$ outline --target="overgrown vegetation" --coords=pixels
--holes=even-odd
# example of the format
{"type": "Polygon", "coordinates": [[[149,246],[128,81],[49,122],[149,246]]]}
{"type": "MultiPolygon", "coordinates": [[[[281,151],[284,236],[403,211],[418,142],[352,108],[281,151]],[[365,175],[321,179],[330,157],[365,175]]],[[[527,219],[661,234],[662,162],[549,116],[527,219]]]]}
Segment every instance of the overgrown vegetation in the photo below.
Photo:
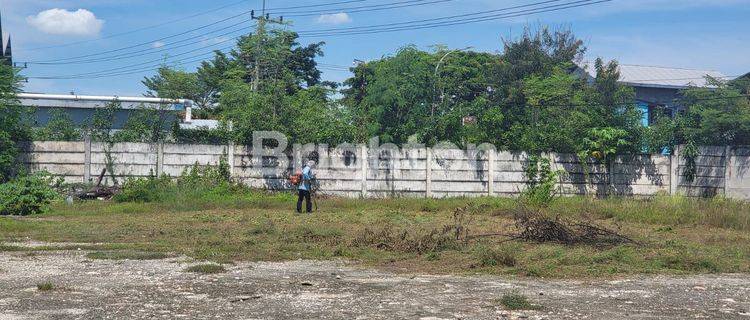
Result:
{"type": "Polygon", "coordinates": [[[41,283],[37,284],[37,290],[41,292],[46,292],[51,291],[56,289],[56,287],[53,283],[48,281],[48,282],[41,283]]]}
{"type": "MultiPolygon", "coordinates": [[[[534,277],[583,277],[651,273],[750,272],[750,211],[744,203],[723,199],[704,200],[672,197],[659,197],[648,200],[621,199],[559,198],[546,205],[533,209],[547,217],[555,217],[575,235],[593,235],[565,241],[517,237],[524,231],[515,218],[528,205],[513,199],[488,198],[431,200],[419,199],[363,200],[330,198],[321,202],[321,210],[310,216],[295,216],[292,209],[294,197],[286,193],[267,193],[244,189],[228,195],[216,193],[210,196],[174,195],[155,202],[82,202],[70,206],[59,204],[46,214],[17,219],[0,218],[0,241],[22,241],[32,239],[40,241],[102,243],[110,245],[91,247],[90,259],[154,259],[182,255],[218,263],[246,260],[259,261],[298,259],[349,259],[364,264],[414,272],[511,274],[534,277]],[[613,231],[634,241],[624,241],[611,233],[599,234],[600,229],[613,231]],[[583,223],[599,229],[578,229],[567,222],[583,223]]],[[[11,247],[7,250],[24,251],[23,247],[11,247]]]]}
{"type": "Polygon", "coordinates": [[[508,310],[539,310],[543,308],[541,306],[532,304],[527,297],[519,293],[515,292],[514,293],[504,294],[499,300],[498,298],[498,303],[508,310]]]}
{"type": "Polygon", "coordinates": [[[90,259],[107,260],[153,260],[164,259],[170,257],[170,255],[166,253],[160,252],[148,252],[132,250],[123,250],[119,251],[95,251],[90,253],[85,256],[90,259]]]}
{"type": "Polygon", "coordinates": [[[130,178],[124,183],[121,193],[115,195],[113,200],[117,202],[139,202],[143,203],[158,202],[173,202],[194,201],[200,199],[207,200],[222,197],[231,197],[235,194],[240,194],[248,192],[247,188],[233,183],[230,178],[229,167],[226,156],[221,156],[218,166],[201,166],[197,164],[186,170],[180,177],[174,178],[167,176],[157,177],[153,175],[146,178],[130,178]]]}
{"type": "Polygon", "coordinates": [[[192,266],[189,267],[184,270],[187,272],[199,273],[208,274],[214,274],[226,272],[226,270],[223,266],[216,264],[210,263],[208,264],[200,264],[192,266]]]}
{"type": "Polygon", "coordinates": [[[42,213],[48,210],[53,200],[59,197],[57,193],[51,186],[50,177],[41,173],[20,177],[8,183],[0,184],[0,215],[26,215],[42,213]]]}
{"type": "Polygon", "coordinates": [[[21,106],[15,94],[20,91],[20,78],[18,74],[18,70],[4,64],[0,64],[0,184],[4,183],[10,180],[23,170],[18,160],[18,156],[21,149],[21,143],[29,140],[31,134],[28,110],[21,106]]]}
{"type": "Polygon", "coordinates": [[[558,195],[556,188],[559,181],[560,175],[565,174],[565,171],[552,171],[550,159],[536,155],[530,155],[527,163],[524,169],[527,183],[526,189],[521,193],[521,200],[532,206],[548,206],[558,195]]]}
{"type": "MultiPolygon", "coordinates": [[[[525,151],[535,154],[548,151],[583,154],[601,163],[606,172],[613,154],[670,151],[677,145],[691,142],[697,145],[750,145],[750,101],[745,80],[725,81],[709,78],[709,88],[689,88],[681,92],[682,100],[666,102],[685,109],[673,116],[655,110],[653,127],[641,126],[642,113],[636,107],[633,89],[619,82],[618,62],[598,60],[586,67],[581,62],[587,47],[569,29],[525,28],[521,36],[498,43],[499,53],[454,50],[437,44],[430,51],[408,45],[379,59],[361,63],[352,68],[352,76],[339,84],[322,81],[317,61],[323,54],[324,43],[299,44],[299,34],[286,28],[242,36],[230,53],[218,52],[192,73],[163,66],[155,75],[143,79],[147,96],[193,99],[200,108],[193,111],[196,118],[221,120],[221,129],[193,131],[180,129],[175,123],[170,123],[163,110],[144,109],[133,112],[124,129],[116,136],[120,141],[206,143],[225,143],[229,140],[249,144],[254,131],[280,131],[294,142],[337,144],[344,142],[363,143],[374,137],[393,143],[421,142],[432,145],[445,141],[460,145],[490,143],[503,150],[525,151]],[[583,76],[582,67],[597,75],[593,80],[583,76]]],[[[78,135],[61,113],[39,132],[39,137],[50,139],[76,139],[78,135]]],[[[16,85],[5,92],[18,90],[16,85]]]]}

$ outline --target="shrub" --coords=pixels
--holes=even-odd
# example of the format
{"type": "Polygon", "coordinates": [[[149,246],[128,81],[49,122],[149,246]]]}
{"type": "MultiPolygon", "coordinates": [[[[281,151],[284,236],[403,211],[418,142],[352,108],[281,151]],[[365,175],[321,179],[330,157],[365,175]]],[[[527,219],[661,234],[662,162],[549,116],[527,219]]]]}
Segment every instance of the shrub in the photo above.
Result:
{"type": "Polygon", "coordinates": [[[521,294],[513,292],[515,293],[506,294],[501,297],[498,302],[504,307],[508,310],[537,310],[541,309],[541,306],[535,305],[530,302],[527,297],[521,294]]]}
{"type": "Polygon", "coordinates": [[[58,195],[50,186],[50,179],[41,174],[37,174],[18,178],[18,179],[4,184],[0,184],[0,215],[26,215],[42,213],[47,211],[51,203],[58,195]]]}
{"type": "Polygon", "coordinates": [[[56,288],[54,284],[48,281],[48,282],[41,283],[37,284],[37,290],[40,291],[51,291],[55,289],[56,288]]]}
{"type": "Polygon", "coordinates": [[[147,178],[129,178],[123,185],[122,192],[114,196],[114,201],[119,202],[137,202],[144,203],[155,202],[163,200],[165,190],[168,189],[171,184],[170,178],[165,176],[158,178],[151,176],[147,178]]]}
{"type": "Polygon", "coordinates": [[[516,246],[505,245],[500,247],[494,248],[487,247],[479,244],[474,250],[474,254],[478,260],[481,267],[493,267],[497,266],[512,267],[517,264],[516,254],[520,251],[520,248],[516,246]]]}
{"type": "Polygon", "coordinates": [[[160,252],[149,252],[129,250],[124,250],[122,251],[97,251],[87,254],[87,258],[91,259],[100,260],[157,260],[169,258],[172,256],[166,253],[160,252]]]}
{"type": "Polygon", "coordinates": [[[200,273],[207,274],[211,274],[222,273],[226,271],[226,269],[221,265],[209,263],[210,264],[202,264],[191,266],[185,269],[186,272],[200,273]]]}
{"type": "Polygon", "coordinates": [[[525,173],[527,180],[527,187],[521,195],[521,198],[525,203],[536,206],[548,206],[557,196],[556,186],[560,176],[565,171],[552,171],[551,164],[549,159],[533,155],[529,157],[527,166],[525,168],[525,173]]]}

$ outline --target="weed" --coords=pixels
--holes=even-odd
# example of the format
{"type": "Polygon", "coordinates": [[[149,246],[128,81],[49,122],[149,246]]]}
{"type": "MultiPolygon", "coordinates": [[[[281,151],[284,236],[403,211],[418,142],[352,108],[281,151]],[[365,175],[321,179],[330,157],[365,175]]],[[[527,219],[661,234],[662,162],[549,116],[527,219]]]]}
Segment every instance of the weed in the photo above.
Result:
{"type": "Polygon", "coordinates": [[[275,234],[277,232],[275,223],[271,220],[266,218],[261,221],[255,224],[248,230],[248,234],[253,235],[260,235],[264,234],[266,235],[275,234]]]}
{"type": "Polygon", "coordinates": [[[334,244],[339,242],[344,233],[340,229],[323,225],[310,225],[306,224],[298,226],[292,230],[291,235],[295,237],[303,242],[321,242],[334,244]]]}
{"type": "Polygon", "coordinates": [[[439,211],[440,207],[436,200],[429,199],[427,200],[421,204],[420,211],[425,212],[435,212],[439,211]]]}
{"type": "MultiPolygon", "coordinates": [[[[586,222],[642,241],[639,245],[616,243],[601,247],[586,241],[570,245],[564,242],[509,241],[507,236],[521,232],[513,218],[519,207],[517,200],[500,198],[412,199],[354,199],[332,198],[325,200],[325,209],[311,217],[293,215],[293,200],[290,194],[240,189],[235,193],[216,192],[198,195],[190,190],[175,189],[176,194],[154,203],[80,202],[70,206],[55,202],[50,213],[18,218],[0,217],[0,251],[87,250],[91,259],[160,259],[172,256],[169,252],[219,264],[237,261],[277,261],[293,259],[331,259],[342,257],[368,265],[406,264],[413,272],[466,273],[470,266],[479,267],[478,272],[513,274],[532,277],[571,278],[649,273],[735,273],[750,272],[750,207],[739,202],[723,199],[706,200],[677,197],[657,197],[645,200],[617,198],[597,199],[578,197],[556,199],[549,206],[532,208],[548,217],[558,217],[566,222],[586,222]],[[54,245],[29,248],[12,245],[24,239],[53,242],[101,243],[94,245],[54,245]]],[[[576,234],[583,229],[569,228],[576,234]]]]}
{"type": "Polygon", "coordinates": [[[351,242],[351,246],[356,247],[373,247],[386,250],[400,252],[421,254],[429,252],[437,252],[445,250],[458,248],[461,244],[452,236],[452,229],[410,229],[394,230],[394,228],[389,226],[378,228],[366,228],[360,231],[351,242]]]}
{"type": "Polygon", "coordinates": [[[126,250],[121,251],[98,251],[87,254],[87,258],[91,259],[106,260],[154,260],[165,259],[171,257],[168,254],[160,252],[149,252],[126,250]]]}
{"type": "Polygon", "coordinates": [[[539,310],[543,308],[541,306],[532,304],[527,297],[523,295],[516,292],[503,295],[498,301],[505,309],[510,310],[539,310]]]}
{"type": "Polygon", "coordinates": [[[508,244],[506,244],[499,247],[489,247],[482,245],[478,245],[474,248],[473,253],[481,267],[496,267],[494,266],[513,267],[517,265],[517,255],[520,250],[519,246],[515,246],[508,244]]]}
{"type": "Polygon", "coordinates": [[[210,264],[202,264],[191,266],[185,269],[186,272],[200,273],[207,274],[211,274],[222,273],[226,271],[226,269],[221,265],[209,263],[210,264]]]}
{"type": "Polygon", "coordinates": [[[48,281],[46,282],[37,284],[37,290],[42,292],[46,292],[50,291],[55,290],[56,286],[52,283],[48,281]]]}
{"type": "Polygon", "coordinates": [[[437,252],[428,252],[425,256],[425,260],[430,261],[435,261],[440,260],[440,254],[437,252]]]}

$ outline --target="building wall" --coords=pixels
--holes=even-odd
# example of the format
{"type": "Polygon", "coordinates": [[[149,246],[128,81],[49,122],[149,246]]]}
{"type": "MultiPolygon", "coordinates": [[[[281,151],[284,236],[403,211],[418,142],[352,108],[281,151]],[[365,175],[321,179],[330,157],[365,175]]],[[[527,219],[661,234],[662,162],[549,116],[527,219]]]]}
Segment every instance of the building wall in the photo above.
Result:
{"type": "MultiPolygon", "coordinates": [[[[47,125],[51,117],[51,111],[55,109],[61,110],[67,113],[71,118],[75,125],[80,126],[90,124],[97,109],[104,108],[107,103],[98,101],[78,101],[56,100],[26,99],[21,99],[22,105],[33,108],[35,126],[41,127],[47,125]]],[[[165,105],[124,102],[120,104],[121,108],[115,111],[113,129],[117,130],[122,129],[130,116],[139,109],[147,108],[164,110],[167,118],[167,123],[172,123],[180,119],[180,111],[184,109],[179,105],[165,105]]]]}
{"type": "MultiPolygon", "coordinates": [[[[129,177],[142,177],[164,174],[177,177],[194,165],[217,165],[223,155],[228,158],[233,178],[252,187],[267,189],[288,189],[287,177],[314,150],[320,162],[316,172],[323,193],[351,197],[437,197],[516,196],[526,188],[526,179],[524,171],[529,156],[525,153],[487,152],[424,148],[371,150],[363,146],[340,149],[295,149],[280,158],[268,156],[254,157],[248,148],[241,146],[122,143],[113,145],[112,151],[117,179],[121,181],[129,177]]],[[[685,176],[685,161],[679,154],[670,156],[645,154],[617,157],[609,169],[600,164],[581,163],[573,154],[546,154],[555,170],[563,170],[567,173],[561,176],[559,191],[562,195],[607,194],[630,196],[652,196],[658,194],[679,194],[698,197],[725,196],[750,201],[750,148],[701,147],[696,161],[697,167],[696,177],[690,182],[685,176]],[[608,184],[605,172],[611,172],[611,180],[608,184]]],[[[94,181],[105,166],[104,146],[90,141],[76,142],[33,142],[27,146],[21,160],[33,171],[45,170],[64,177],[69,182],[94,181]]]]}

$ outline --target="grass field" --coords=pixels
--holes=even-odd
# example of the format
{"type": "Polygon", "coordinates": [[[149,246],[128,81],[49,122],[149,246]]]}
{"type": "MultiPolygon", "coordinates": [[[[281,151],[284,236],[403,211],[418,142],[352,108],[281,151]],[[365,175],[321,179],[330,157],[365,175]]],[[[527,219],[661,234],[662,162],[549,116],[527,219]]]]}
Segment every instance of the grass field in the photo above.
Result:
{"type": "MultiPolygon", "coordinates": [[[[207,262],[222,263],[251,260],[273,261],[295,259],[348,259],[364,265],[405,272],[506,274],[532,277],[581,278],[647,273],[695,273],[750,272],[750,206],[744,203],[721,199],[699,200],[675,197],[657,197],[651,200],[570,198],[559,199],[543,210],[547,214],[584,220],[615,230],[635,240],[638,244],[615,245],[540,243],[511,240],[504,236],[517,231],[512,217],[519,208],[517,200],[496,198],[430,200],[426,199],[394,199],[368,200],[332,198],[319,200],[320,210],[312,215],[296,215],[292,209],[295,200],[290,193],[271,194],[248,191],[230,195],[198,197],[180,197],[156,203],[83,202],[69,206],[59,203],[47,214],[23,217],[0,217],[0,241],[17,242],[31,240],[54,242],[97,243],[81,247],[91,251],[89,259],[152,259],[184,254],[207,262]],[[453,234],[442,232],[457,224],[466,229],[470,239],[457,240],[453,234]],[[459,221],[454,218],[454,211],[465,207],[466,216],[459,221]]],[[[0,251],[70,249],[65,246],[30,249],[6,244],[0,247],[0,251]]]]}

